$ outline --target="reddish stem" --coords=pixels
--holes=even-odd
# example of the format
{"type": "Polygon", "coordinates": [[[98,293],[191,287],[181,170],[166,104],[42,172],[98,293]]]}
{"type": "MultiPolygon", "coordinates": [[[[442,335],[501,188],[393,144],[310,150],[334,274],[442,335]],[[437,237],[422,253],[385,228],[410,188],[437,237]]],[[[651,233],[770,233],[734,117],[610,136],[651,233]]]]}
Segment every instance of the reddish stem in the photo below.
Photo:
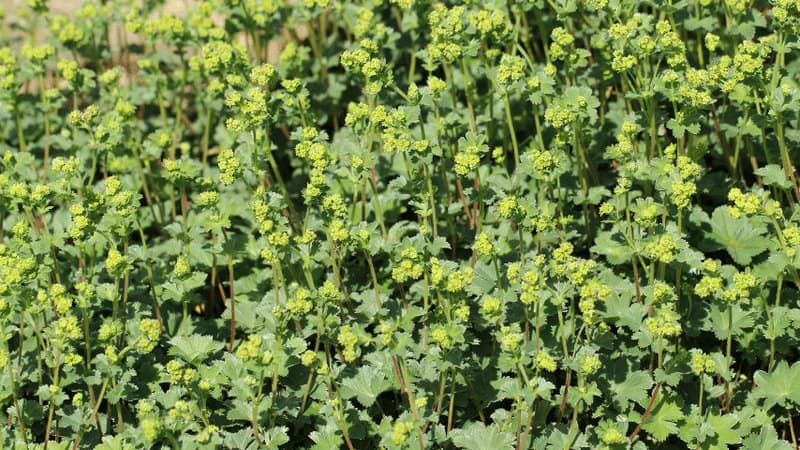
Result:
{"type": "Polygon", "coordinates": [[[646,421],[650,414],[653,408],[656,399],[660,390],[660,384],[657,384],[653,391],[651,398],[647,407],[639,423],[636,427],[634,431],[630,434],[629,439],[632,442],[636,437],[640,431],[642,424],[646,421]]]}

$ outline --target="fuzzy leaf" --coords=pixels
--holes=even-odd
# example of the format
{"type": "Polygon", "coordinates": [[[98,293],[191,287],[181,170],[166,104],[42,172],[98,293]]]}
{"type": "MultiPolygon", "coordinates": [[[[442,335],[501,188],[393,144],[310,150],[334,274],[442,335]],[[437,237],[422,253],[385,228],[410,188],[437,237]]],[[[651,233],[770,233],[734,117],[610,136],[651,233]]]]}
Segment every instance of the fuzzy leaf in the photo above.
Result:
{"type": "Polygon", "coordinates": [[[758,370],[754,375],[754,380],[756,387],[752,394],[754,398],[759,399],[764,398],[764,408],[769,409],[776,405],[785,406],[787,400],[800,404],[800,373],[800,363],[795,363],[790,367],[786,361],[780,361],[771,373],[758,370]]]}
{"type": "Polygon", "coordinates": [[[185,336],[175,336],[169,341],[172,346],[169,350],[169,354],[180,358],[188,363],[195,364],[201,362],[209,355],[222,349],[225,344],[215,341],[212,337],[204,335],[193,334],[187,337],[185,336]]]}
{"type": "Polygon", "coordinates": [[[365,366],[360,368],[354,377],[345,379],[341,384],[342,394],[343,398],[348,399],[355,397],[359,403],[367,407],[371,406],[380,394],[390,389],[392,385],[385,377],[383,372],[371,366],[365,366]]]}
{"type": "Polygon", "coordinates": [[[505,431],[500,431],[498,426],[494,424],[487,426],[482,423],[479,422],[466,425],[464,428],[452,431],[452,440],[456,447],[469,450],[483,450],[490,449],[495,450],[508,449],[513,447],[514,437],[512,433],[505,431]]]}
{"type": "Polygon", "coordinates": [[[789,442],[783,440],[779,440],[777,433],[773,426],[762,426],[757,435],[753,434],[743,441],[743,448],[754,449],[790,450],[793,448],[789,442]]]}
{"type": "Polygon", "coordinates": [[[614,392],[614,401],[624,410],[628,410],[630,400],[641,405],[645,404],[648,398],[648,392],[653,383],[652,378],[644,371],[635,371],[630,373],[622,383],[611,382],[611,387],[610,392],[614,392]]]}
{"type": "Polygon", "coordinates": [[[730,216],[726,207],[718,207],[713,213],[710,222],[711,232],[706,236],[717,244],[714,249],[725,249],[731,256],[737,264],[746,265],[750,263],[753,257],[763,253],[769,246],[769,240],[764,236],[766,229],[761,226],[753,226],[747,218],[739,218],[735,219],[730,216]]]}
{"type": "Polygon", "coordinates": [[[712,448],[719,449],[727,449],[730,444],[737,444],[741,442],[740,430],[735,428],[738,423],[738,419],[735,415],[729,414],[719,416],[711,414],[707,419],[708,423],[716,434],[713,438],[709,439],[712,448]]]}
{"type": "Polygon", "coordinates": [[[779,166],[775,164],[771,164],[764,166],[755,171],[755,174],[761,176],[765,185],[774,185],[786,189],[790,188],[791,184],[787,179],[784,170],[779,166]]]}
{"type": "Polygon", "coordinates": [[[616,265],[622,264],[627,262],[630,260],[632,252],[628,246],[612,238],[612,233],[605,232],[599,232],[595,240],[595,244],[591,249],[596,253],[606,256],[609,263],[616,265]]]}
{"type": "Polygon", "coordinates": [[[642,427],[642,429],[648,432],[655,441],[664,441],[670,435],[678,432],[677,422],[684,416],[677,404],[664,398],[656,403],[656,405],[642,427]]]}

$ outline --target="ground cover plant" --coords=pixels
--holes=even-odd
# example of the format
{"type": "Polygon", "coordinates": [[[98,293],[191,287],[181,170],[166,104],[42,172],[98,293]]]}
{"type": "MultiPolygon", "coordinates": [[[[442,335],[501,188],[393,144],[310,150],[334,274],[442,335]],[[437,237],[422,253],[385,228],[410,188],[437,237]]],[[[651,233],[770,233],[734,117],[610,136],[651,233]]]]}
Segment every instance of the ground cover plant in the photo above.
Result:
{"type": "Polygon", "coordinates": [[[67,16],[52,13],[45,0],[30,0],[5,20],[0,57],[0,389],[1,448],[228,448],[401,449],[731,448],[795,449],[800,401],[799,341],[800,193],[798,186],[800,1],[531,0],[482,2],[277,0],[201,1],[182,14],[159,1],[87,0],[67,16]]]}

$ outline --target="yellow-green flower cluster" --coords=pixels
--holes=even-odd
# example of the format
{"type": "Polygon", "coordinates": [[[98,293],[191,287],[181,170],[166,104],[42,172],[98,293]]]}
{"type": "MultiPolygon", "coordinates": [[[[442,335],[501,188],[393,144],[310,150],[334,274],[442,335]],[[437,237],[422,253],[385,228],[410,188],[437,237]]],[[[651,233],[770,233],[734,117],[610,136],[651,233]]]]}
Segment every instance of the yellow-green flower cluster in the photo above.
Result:
{"type": "Polygon", "coordinates": [[[166,366],[166,371],[170,378],[170,383],[174,385],[181,385],[179,384],[187,385],[195,380],[197,374],[196,370],[190,367],[185,367],[181,361],[173,359],[168,362],[166,366]]]}
{"type": "Polygon", "coordinates": [[[139,424],[142,434],[142,435],[147,442],[152,442],[156,440],[160,433],[161,429],[161,425],[158,419],[154,417],[146,417],[141,419],[139,424]]]}
{"type": "Polygon", "coordinates": [[[696,192],[696,184],[691,181],[675,181],[670,185],[670,189],[673,203],[680,209],[684,209],[689,205],[691,198],[696,192]]]}
{"type": "Polygon", "coordinates": [[[116,279],[122,277],[128,268],[129,264],[128,258],[124,256],[113,246],[109,251],[105,262],[105,266],[108,273],[111,277],[116,279]]]}
{"type": "Polygon", "coordinates": [[[48,29],[50,33],[57,38],[59,42],[68,48],[73,48],[81,44],[86,35],[86,31],[67,16],[56,15],[49,23],[48,29]]]}
{"type": "Polygon", "coordinates": [[[721,294],[722,299],[729,302],[746,299],[750,297],[750,291],[757,286],[757,277],[748,271],[746,272],[738,272],[734,273],[728,286],[721,294]]]}
{"type": "Polygon", "coordinates": [[[300,316],[304,315],[310,312],[313,307],[313,302],[311,298],[311,292],[307,289],[299,286],[292,297],[287,301],[286,306],[287,310],[293,315],[300,316]]]}
{"type": "Polygon", "coordinates": [[[553,252],[553,256],[550,262],[553,273],[559,276],[565,277],[576,286],[582,286],[590,272],[596,267],[597,263],[593,260],[584,259],[572,256],[574,248],[570,242],[562,242],[553,252]]]}
{"type": "Polygon", "coordinates": [[[710,275],[704,275],[701,279],[694,287],[694,293],[701,298],[707,298],[708,296],[713,295],[721,291],[723,287],[723,283],[721,278],[716,276],[710,275]]]}
{"type": "Polygon", "coordinates": [[[457,304],[453,310],[453,316],[457,319],[463,322],[468,322],[470,315],[470,306],[466,303],[457,304]]]}
{"type": "Polygon", "coordinates": [[[454,169],[457,175],[464,176],[477,169],[479,165],[482,155],[489,149],[483,143],[482,138],[468,133],[467,139],[463,140],[463,145],[459,144],[459,149],[454,158],[454,169]]]}
{"type": "MultiPolygon", "coordinates": [[[[225,37],[224,29],[215,26],[212,18],[213,12],[213,4],[209,1],[203,1],[193,4],[193,11],[189,13],[186,23],[189,32],[203,39],[221,39],[225,37]]],[[[263,14],[257,16],[255,12],[252,16],[256,22],[256,17],[261,18],[263,14]]],[[[262,21],[260,24],[263,25],[262,21]]]]}
{"type": "Polygon", "coordinates": [[[345,362],[353,362],[357,356],[357,348],[359,339],[357,334],[351,329],[350,325],[345,324],[340,328],[337,340],[338,343],[343,346],[342,354],[345,362]]]}
{"type": "Polygon", "coordinates": [[[495,252],[495,246],[489,236],[486,232],[480,232],[476,238],[473,248],[477,255],[484,257],[492,256],[495,252]]]}
{"type": "Polygon", "coordinates": [[[258,86],[265,87],[269,82],[275,72],[275,68],[270,64],[262,64],[251,69],[249,76],[251,82],[258,86]]]}
{"type": "Polygon", "coordinates": [[[624,433],[614,426],[604,428],[599,434],[599,437],[602,442],[607,445],[615,445],[626,444],[628,441],[628,437],[624,433]]]}
{"type": "Polygon", "coordinates": [[[408,421],[398,421],[394,425],[391,435],[391,439],[392,443],[396,446],[400,446],[404,444],[408,439],[409,435],[414,431],[414,426],[412,422],[408,421]]]}
{"type": "MultiPolygon", "coordinates": [[[[380,114],[372,118],[372,122],[377,122],[382,119],[383,131],[381,135],[381,140],[384,150],[388,155],[396,152],[408,154],[410,150],[414,150],[415,154],[421,154],[426,151],[429,147],[428,141],[423,139],[415,140],[411,134],[408,127],[406,113],[401,109],[395,109],[385,115],[380,114]]],[[[379,112],[384,108],[376,108],[379,112]]]]}
{"type": "Polygon", "coordinates": [[[653,239],[645,246],[644,251],[645,254],[652,259],[664,263],[669,263],[673,261],[675,255],[674,254],[679,247],[678,242],[670,234],[663,234],[658,237],[653,239]]]}
{"type": "Polygon", "coordinates": [[[525,161],[529,164],[533,171],[532,175],[538,179],[544,179],[551,175],[551,170],[557,165],[557,160],[551,151],[538,149],[538,146],[533,146],[525,155],[525,161]]]}
{"type": "Polygon", "coordinates": [[[22,48],[21,52],[23,56],[29,60],[37,72],[44,72],[44,62],[50,58],[55,54],[55,48],[50,45],[31,45],[27,42],[22,48]]]}
{"type": "Polygon", "coordinates": [[[524,59],[515,55],[503,54],[499,65],[497,71],[496,81],[499,86],[505,87],[512,83],[516,82],[522,79],[524,75],[525,63],[524,59]]]}
{"type": "Polygon", "coordinates": [[[345,242],[350,238],[350,234],[344,220],[336,219],[331,221],[328,227],[328,232],[332,241],[337,242],[345,242]]]}
{"type": "Polygon", "coordinates": [[[129,217],[138,209],[138,201],[135,201],[136,195],[133,191],[122,189],[122,184],[117,177],[111,176],[105,179],[105,188],[104,199],[107,205],[111,207],[118,214],[123,217],[129,217]]]}
{"type": "MultiPolygon", "coordinates": [[[[0,277],[3,277],[4,283],[0,283],[0,295],[8,294],[13,291],[13,288],[26,282],[32,276],[36,265],[36,259],[32,257],[24,258],[9,249],[4,243],[0,243],[0,277]]],[[[8,305],[1,296],[0,297],[1,305],[0,312],[8,305]]]]}
{"type": "Polygon", "coordinates": [[[580,295],[579,308],[585,321],[590,324],[594,322],[596,310],[596,301],[606,302],[611,296],[613,291],[608,286],[596,279],[590,279],[580,288],[580,295]]]}
{"type": "Polygon", "coordinates": [[[740,81],[749,76],[756,76],[765,66],[765,60],[771,51],[768,46],[756,44],[755,42],[749,40],[740,43],[737,47],[733,60],[734,68],[734,79],[740,81]]]}
{"type": "Polygon", "coordinates": [[[77,366],[83,362],[83,357],[75,353],[67,353],[64,357],[64,364],[71,367],[77,366]]]}
{"type": "Polygon", "coordinates": [[[668,303],[675,300],[676,298],[675,292],[671,285],[661,281],[657,281],[652,285],[652,290],[650,294],[651,299],[654,304],[663,304],[668,303]]]}
{"type": "Polygon", "coordinates": [[[323,188],[327,183],[327,179],[325,175],[325,170],[331,162],[330,156],[326,147],[323,143],[318,141],[319,133],[315,128],[307,127],[302,129],[302,141],[295,146],[295,152],[296,156],[306,161],[311,165],[311,169],[309,173],[309,181],[304,193],[307,204],[319,197],[323,193],[323,188]]]}
{"type": "Polygon", "coordinates": [[[514,217],[519,211],[519,206],[517,202],[517,197],[514,195],[508,195],[504,197],[497,203],[496,208],[499,216],[504,219],[508,219],[514,217]]]}
{"type": "Polygon", "coordinates": [[[262,352],[261,348],[263,340],[262,335],[251,334],[247,336],[247,340],[238,347],[235,353],[237,357],[244,361],[258,360],[263,364],[269,364],[272,360],[272,353],[267,351],[262,352]]]}
{"type": "Polygon", "coordinates": [[[326,280],[323,285],[318,291],[319,296],[326,302],[334,302],[340,299],[340,291],[336,284],[330,280],[326,280]]]}
{"type": "Polygon", "coordinates": [[[76,316],[69,315],[58,318],[52,326],[53,335],[55,344],[59,344],[61,346],[65,345],[67,340],[76,340],[80,338],[82,334],[76,316]]]}
{"type": "Polygon", "coordinates": [[[516,353],[524,337],[515,323],[513,326],[502,326],[499,332],[498,340],[500,344],[502,351],[509,353],[516,353]]]}
{"type": "Polygon", "coordinates": [[[705,373],[714,373],[716,368],[715,362],[711,356],[705,354],[702,350],[696,349],[692,349],[691,352],[690,366],[693,373],[697,375],[701,375],[705,373]]]}
{"type": "Polygon", "coordinates": [[[534,365],[537,370],[543,370],[547,372],[554,372],[557,368],[556,362],[553,357],[544,351],[539,351],[536,355],[534,361],[534,365]]]}
{"type": "Polygon", "coordinates": [[[398,283],[403,283],[419,279],[422,275],[424,269],[421,261],[421,257],[418,252],[414,247],[406,247],[400,254],[401,260],[392,270],[392,278],[398,283]]]}
{"type": "Polygon", "coordinates": [[[73,156],[69,157],[57,157],[52,160],[51,167],[54,172],[67,178],[75,177],[78,174],[79,162],[77,158],[73,156]]]}
{"type": "Polygon", "coordinates": [[[497,40],[502,40],[511,33],[512,27],[509,19],[506,13],[500,9],[491,7],[488,9],[482,9],[471,10],[467,16],[467,21],[469,25],[477,30],[480,36],[481,40],[486,40],[490,38],[497,40]]]}
{"type": "Polygon", "coordinates": [[[706,259],[701,263],[701,267],[705,274],[695,286],[694,291],[700,298],[706,298],[719,292],[723,289],[723,280],[717,273],[721,265],[716,260],[710,259],[706,259]]]}
{"type": "Polygon", "coordinates": [[[203,191],[198,194],[195,200],[195,205],[202,207],[216,207],[219,200],[219,196],[218,192],[214,191],[203,191]]]}
{"type": "Polygon", "coordinates": [[[653,316],[645,320],[645,326],[647,331],[654,337],[673,337],[678,335],[681,333],[682,329],[680,322],[680,315],[667,306],[656,309],[656,310],[653,316]]]}
{"type": "Polygon", "coordinates": [[[611,65],[612,69],[617,72],[625,72],[633,68],[638,62],[638,58],[634,55],[629,54],[625,54],[623,50],[614,50],[613,57],[611,65]]]}
{"type": "Polygon", "coordinates": [[[121,323],[117,321],[110,321],[102,324],[99,329],[97,336],[100,341],[105,342],[109,341],[115,338],[121,334],[123,329],[121,323]]]}
{"type": "Polygon", "coordinates": [[[577,360],[577,370],[579,375],[584,376],[590,375],[598,371],[602,366],[599,358],[597,354],[591,351],[580,351],[577,360]]]}
{"type": "Polygon", "coordinates": [[[562,129],[573,122],[576,116],[561,102],[554,102],[545,110],[544,119],[556,129],[562,129]]]}
{"type": "Polygon", "coordinates": [[[454,271],[448,274],[444,286],[444,290],[447,292],[454,293],[462,291],[466,287],[470,285],[474,280],[474,270],[470,267],[466,267],[461,270],[454,271]]]}
{"type": "Polygon", "coordinates": [[[0,49],[0,88],[8,94],[11,95],[15,95],[18,81],[17,79],[17,75],[19,68],[17,58],[9,45],[0,49]]]}
{"type": "Polygon", "coordinates": [[[438,325],[431,328],[431,334],[430,334],[432,342],[439,346],[444,350],[451,349],[453,341],[448,329],[446,326],[438,325]]]}
{"type": "Polygon", "coordinates": [[[434,97],[437,97],[447,89],[447,85],[445,81],[439,78],[434,75],[430,75],[427,80],[427,87],[428,89],[434,97]]]}
{"type": "Polygon", "coordinates": [[[314,365],[318,360],[318,356],[316,352],[312,350],[307,350],[302,354],[300,359],[303,366],[310,367],[314,365]]]}
{"type": "Polygon", "coordinates": [[[145,35],[152,37],[159,36],[169,41],[175,41],[185,37],[186,29],[185,23],[179,18],[172,14],[166,13],[156,17],[145,21],[143,25],[143,31],[145,35]]]}
{"type": "Polygon", "coordinates": [[[635,222],[644,228],[652,228],[655,224],[657,219],[661,213],[662,209],[660,205],[648,197],[645,201],[637,201],[634,218],[635,222]]]}
{"type": "MultiPolygon", "coordinates": [[[[380,19],[376,20],[376,15],[374,11],[365,6],[360,6],[355,14],[356,22],[352,28],[355,38],[360,40],[369,35],[378,38],[385,36],[389,28],[380,19]]],[[[412,0],[392,0],[393,3],[404,3],[409,2],[412,0]]],[[[400,6],[403,11],[407,10],[408,8],[400,6]]]]}
{"type": "Polygon", "coordinates": [[[181,279],[186,278],[191,272],[191,266],[189,258],[185,255],[182,254],[177,257],[173,267],[173,274],[176,278],[181,279]]]}
{"type": "Polygon", "coordinates": [[[218,164],[220,172],[219,176],[220,182],[224,185],[231,185],[242,173],[243,169],[239,160],[231,149],[224,149],[220,151],[218,158],[218,164]]]}
{"type": "Polygon", "coordinates": [[[233,72],[233,67],[243,63],[248,60],[247,51],[244,46],[236,42],[231,42],[220,40],[215,40],[206,44],[202,49],[200,54],[190,59],[190,67],[194,70],[202,70],[207,73],[224,77],[229,73],[233,72]]]}
{"type": "Polygon", "coordinates": [[[359,43],[359,47],[354,50],[346,50],[341,54],[340,59],[341,64],[349,71],[363,75],[366,82],[365,92],[371,95],[375,95],[385,86],[391,82],[391,74],[384,60],[378,56],[378,51],[379,47],[378,43],[371,39],[362,39],[359,43]]]}
{"type": "Polygon", "coordinates": [[[524,305],[529,305],[539,300],[539,295],[537,291],[540,289],[543,281],[539,274],[540,268],[537,267],[527,271],[521,276],[521,287],[520,300],[524,305]]]}
{"type": "Polygon", "coordinates": [[[72,306],[73,302],[71,296],[67,293],[66,289],[62,284],[54,283],[50,288],[49,296],[53,309],[59,314],[66,314],[72,306]]]}
{"type": "Polygon", "coordinates": [[[573,44],[575,39],[573,35],[568,32],[564,27],[556,27],[551,32],[550,56],[555,60],[562,60],[572,52],[570,48],[573,44]]]}
{"type": "Polygon", "coordinates": [[[268,234],[268,241],[271,246],[279,248],[282,247],[286,247],[289,243],[290,239],[288,233],[284,231],[276,231],[268,234]]]}
{"type": "Polygon", "coordinates": [[[260,133],[268,116],[268,107],[266,93],[261,87],[252,87],[242,92],[235,90],[230,90],[227,94],[225,100],[226,105],[237,113],[233,116],[226,119],[226,127],[233,132],[255,131],[256,133],[260,133]]]}
{"type": "Polygon", "coordinates": [[[800,3],[796,0],[777,0],[773,2],[772,11],[772,16],[780,25],[787,25],[796,32],[798,28],[798,21],[800,17],[800,3]]]}
{"type": "Polygon", "coordinates": [[[797,247],[800,246],[800,227],[794,224],[790,224],[783,229],[782,234],[784,238],[788,248],[783,249],[789,258],[793,258],[797,253],[797,247]]]}
{"type": "MultiPolygon", "coordinates": [[[[272,210],[265,198],[265,191],[260,186],[250,203],[250,208],[254,216],[256,224],[258,224],[258,230],[260,234],[265,235],[274,231],[276,223],[275,211],[272,210]]],[[[214,192],[215,196],[216,198],[216,192],[214,192]]]]}
{"type": "Polygon", "coordinates": [[[85,239],[93,232],[94,228],[91,224],[86,214],[86,210],[82,204],[73,204],[69,210],[72,216],[72,223],[68,231],[69,235],[75,240],[77,241],[85,239]]]}
{"type": "Polygon", "coordinates": [[[185,426],[192,422],[193,416],[192,412],[194,404],[193,402],[181,400],[177,400],[169,410],[166,417],[167,418],[166,423],[170,428],[176,428],[185,426]]]}
{"type": "Polygon", "coordinates": [[[758,213],[762,206],[761,200],[757,194],[753,193],[744,193],[738,188],[732,188],[728,194],[728,200],[733,202],[733,206],[728,206],[728,213],[733,218],[738,218],[744,215],[752,215],[758,213]]]}
{"type": "Polygon", "coordinates": [[[333,193],[335,194],[330,194],[325,197],[322,202],[322,210],[326,213],[330,215],[331,217],[342,218],[347,216],[347,206],[341,195],[337,193],[333,193]]]}
{"type": "Polygon", "coordinates": [[[210,424],[205,426],[202,430],[199,431],[195,439],[200,443],[204,444],[208,443],[215,434],[219,432],[219,427],[212,424],[210,424]]]}
{"type": "Polygon", "coordinates": [[[158,320],[152,319],[142,319],[140,322],[138,327],[140,334],[135,344],[138,351],[144,354],[151,352],[155,347],[158,342],[161,328],[158,320]]]}
{"type": "Polygon", "coordinates": [[[626,161],[633,157],[636,149],[634,144],[637,131],[637,127],[635,123],[627,121],[624,121],[622,127],[622,131],[616,135],[617,143],[610,147],[608,154],[613,158],[622,161],[626,161]]]}
{"type": "Polygon", "coordinates": [[[480,313],[484,316],[492,320],[498,320],[502,313],[503,305],[503,301],[496,297],[491,296],[487,296],[482,301],[480,309],[480,313]]]}
{"type": "Polygon", "coordinates": [[[364,126],[369,123],[375,124],[375,118],[383,118],[386,114],[382,105],[379,105],[372,109],[368,104],[361,102],[358,103],[350,102],[347,108],[347,113],[345,117],[345,125],[355,130],[360,130],[360,125],[364,124],[364,126]],[[378,113],[374,116],[373,112],[378,113]]]}
{"type": "Polygon", "coordinates": [[[464,36],[464,25],[468,22],[464,20],[466,8],[462,5],[458,5],[448,9],[443,3],[438,3],[433,6],[428,16],[428,21],[431,32],[431,42],[426,49],[429,56],[433,61],[441,61],[447,63],[451,63],[461,56],[463,47],[461,42],[464,36]]]}
{"type": "Polygon", "coordinates": [[[379,338],[378,342],[384,346],[388,346],[391,344],[397,325],[394,321],[381,320],[378,326],[379,338]]]}

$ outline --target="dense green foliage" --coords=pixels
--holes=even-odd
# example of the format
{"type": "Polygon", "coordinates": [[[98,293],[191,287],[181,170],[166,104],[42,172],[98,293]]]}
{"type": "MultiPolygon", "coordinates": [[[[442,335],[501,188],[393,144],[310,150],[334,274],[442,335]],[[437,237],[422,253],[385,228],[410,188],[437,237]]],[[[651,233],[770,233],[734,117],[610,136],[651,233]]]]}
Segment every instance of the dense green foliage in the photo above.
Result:
{"type": "Polygon", "coordinates": [[[685,0],[660,4],[637,0],[496,0],[463,3],[428,1],[249,0],[197,2],[187,14],[174,15],[158,1],[88,0],[69,17],[53,14],[44,0],[29,0],[0,35],[0,395],[2,448],[129,448],[502,449],[630,448],[794,449],[800,408],[800,275],[800,193],[793,163],[800,158],[799,1],[685,0]]]}

